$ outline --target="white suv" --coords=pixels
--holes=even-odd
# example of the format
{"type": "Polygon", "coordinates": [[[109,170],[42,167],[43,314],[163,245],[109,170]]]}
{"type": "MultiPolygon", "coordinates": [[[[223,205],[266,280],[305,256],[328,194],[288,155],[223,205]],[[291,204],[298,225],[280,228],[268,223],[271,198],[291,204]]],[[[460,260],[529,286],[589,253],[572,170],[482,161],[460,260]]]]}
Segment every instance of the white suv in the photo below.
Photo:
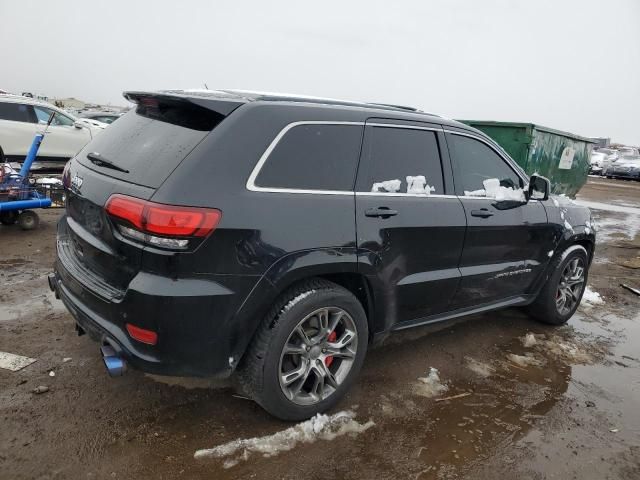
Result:
{"type": "Polygon", "coordinates": [[[53,120],[40,147],[36,161],[32,166],[32,170],[51,171],[62,170],[66,162],[72,157],[98,133],[104,129],[107,125],[91,119],[78,119],[58,108],[45,102],[21,96],[0,94],[0,162],[13,162],[22,163],[31,145],[36,133],[43,131],[52,112],[54,116],[53,120]]]}

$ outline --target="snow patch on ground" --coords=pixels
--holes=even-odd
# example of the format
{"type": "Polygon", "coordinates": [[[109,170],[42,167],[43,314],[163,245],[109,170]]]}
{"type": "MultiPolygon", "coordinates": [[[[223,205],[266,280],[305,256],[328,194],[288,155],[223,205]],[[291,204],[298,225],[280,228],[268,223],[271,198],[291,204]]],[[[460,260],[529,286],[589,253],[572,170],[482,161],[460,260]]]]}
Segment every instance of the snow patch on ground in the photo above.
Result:
{"type": "Polygon", "coordinates": [[[596,230],[597,234],[596,243],[607,243],[616,240],[620,240],[625,238],[632,240],[640,233],[640,215],[625,215],[625,219],[619,218],[605,217],[598,215],[597,224],[593,222],[591,226],[596,230]]]}
{"type": "Polygon", "coordinates": [[[585,307],[592,307],[592,306],[604,304],[604,300],[599,293],[594,291],[588,286],[587,286],[582,296],[581,305],[585,307]]]}
{"type": "Polygon", "coordinates": [[[230,468],[242,461],[248,460],[252,454],[261,454],[265,457],[273,457],[282,452],[291,450],[300,443],[312,443],[318,440],[332,440],[338,437],[349,434],[355,435],[364,432],[376,424],[371,420],[363,424],[356,422],[354,411],[343,411],[332,415],[318,414],[310,419],[286,429],[267,436],[235,440],[210,449],[197,450],[194,455],[195,459],[208,458],[219,458],[232,457],[225,460],[223,467],[230,468]]]}
{"type": "Polygon", "coordinates": [[[415,386],[414,391],[417,395],[423,396],[429,398],[434,397],[448,390],[448,386],[442,383],[439,376],[439,371],[431,366],[427,377],[422,377],[418,378],[418,382],[415,386]]]}
{"type": "Polygon", "coordinates": [[[598,202],[579,200],[573,203],[587,207],[591,209],[611,212],[631,214],[640,215],[640,208],[632,204],[620,205],[609,203],[598,202]]]}
{"type": "Polygon", "coordinates": [[[466,363],[467,368],[481,377],[486,378],[494,374],[496,369],[490,365],[486,363],[481,362],[470,357],[465,357],[466,363]]]}
{"type": "Polygon", "coordinates": [[[525,336],[521,338],[522,343],[524,347],[528,348],[532,347],[538,343],[538,339],[544,339],[546,335],[536,335],[532,333],[528,332],[525,336]]]}
{"type": "Polygon", "coordinates": [[[544,361],[539,359],[542,354],[547,358],[553,357],[567,363],[589,364],[594,362],[596,358],[602,357],[604,353],[604,348],[596,343],[588,343],[584,340],[576,339],[568,340],[556,335],[548,337],[544,334],[538,334],[528,333],[520,339],[525,347],[534,349],[539,357],[534,357],[533,353],[526,353],[524,356],[512,354],[508,355],[509,360],[518,365],[523,367],[531,365],[538,366],[543,365],[544,361]]]}
{"type": "Polygon", "coordinates": [[[519,355],[515,354],[507,354],[508,360],[517,365],[522,367],[533,366],[537,366],[539,367],[544,365],[543,361],[534,357],[532,354],[519,355]]]}

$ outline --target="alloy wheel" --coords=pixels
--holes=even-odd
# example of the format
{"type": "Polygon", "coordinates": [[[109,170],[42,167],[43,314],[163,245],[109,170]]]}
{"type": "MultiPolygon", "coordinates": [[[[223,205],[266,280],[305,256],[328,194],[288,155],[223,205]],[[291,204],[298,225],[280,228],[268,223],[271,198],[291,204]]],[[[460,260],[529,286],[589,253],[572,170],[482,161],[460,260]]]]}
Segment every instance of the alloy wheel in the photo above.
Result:
{"type": "Polygon", "coordinates": [[[355,360],[358,343],[357,329],[351,316],[343,309],[336,307],[324,307],[313,312],[300,321],[289,336],[281,353],[279,365],[279,380],[282,391],[289,400],[300,405],[311,405],[320,402],[335,392],[348,375],[355,360]]]}
{"type": "Polygon", "coordinates": [[[584,288],[585,274],[584,261],[580,258],[575,258],[567,263],[561,275],[556,294],[556,306],[557,310],[561,315],[565,315],[571,312],[576,307],[583,289],[584,288]]]}

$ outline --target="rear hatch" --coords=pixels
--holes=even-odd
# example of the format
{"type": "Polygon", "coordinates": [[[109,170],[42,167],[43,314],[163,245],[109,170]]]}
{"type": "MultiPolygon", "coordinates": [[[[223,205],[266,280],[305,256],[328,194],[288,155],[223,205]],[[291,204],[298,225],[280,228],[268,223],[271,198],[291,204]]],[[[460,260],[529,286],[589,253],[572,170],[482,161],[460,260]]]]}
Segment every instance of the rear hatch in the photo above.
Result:
{"type": "Polygon", "coordinates": [[[126,98],[136,102],[136,107],[106,129],[85,147],[70,163],[64,174],[64,183],[68,191],[66,225],[61,225],[58,243],[58,255],[65,268],[82,284],[105,298],[117,299],[123,295],[130,281],[139,272],[144,245],[122,236],[104,209],[111,195],[120,194],[148,201],[158,188],[200,142],[234,110],[241,102],[223,98],[206,98],[167,94],[129,93],[126,98]]]}

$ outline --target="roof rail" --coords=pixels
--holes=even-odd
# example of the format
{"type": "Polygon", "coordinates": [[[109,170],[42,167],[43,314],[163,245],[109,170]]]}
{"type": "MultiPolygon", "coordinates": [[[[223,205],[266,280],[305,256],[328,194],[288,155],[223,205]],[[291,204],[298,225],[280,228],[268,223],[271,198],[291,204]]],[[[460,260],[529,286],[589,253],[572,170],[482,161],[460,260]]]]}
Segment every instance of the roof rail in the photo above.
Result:
{"type": "Polygon", "coordinates": [[[367,103],[370,105],[377,106],[389,107],[397,109],[405,110],[413,112],[419,112],[420,110],[414,107],[400,105],[383,103],[371,102],[367,103]]]}

